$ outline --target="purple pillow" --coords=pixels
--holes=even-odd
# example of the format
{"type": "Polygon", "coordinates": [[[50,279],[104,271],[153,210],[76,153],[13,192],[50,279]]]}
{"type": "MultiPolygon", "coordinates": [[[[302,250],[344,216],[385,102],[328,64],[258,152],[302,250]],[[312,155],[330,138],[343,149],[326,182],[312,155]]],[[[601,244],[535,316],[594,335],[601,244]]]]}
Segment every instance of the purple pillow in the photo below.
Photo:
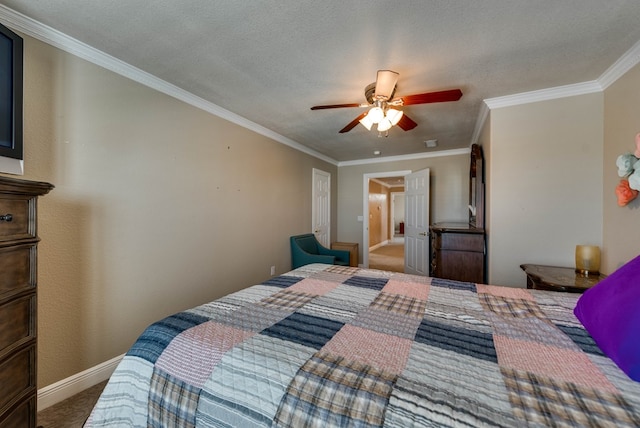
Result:
{"type": "Polygon", "coordinates": [[[619,368],[635,381],[640,381],[640,255],[621,267],[612,274],[584,293],[579,299],[574,310],[575,314],[603,352],[617,364],[619,368]]]}

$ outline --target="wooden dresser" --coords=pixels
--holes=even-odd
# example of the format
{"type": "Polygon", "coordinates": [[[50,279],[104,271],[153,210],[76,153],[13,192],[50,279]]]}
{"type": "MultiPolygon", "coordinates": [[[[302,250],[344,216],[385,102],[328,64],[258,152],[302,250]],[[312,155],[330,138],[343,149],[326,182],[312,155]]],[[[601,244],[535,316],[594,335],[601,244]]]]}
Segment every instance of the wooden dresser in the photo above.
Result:
{"type": "Polygon", "coordinates": [[[37,198],[53,189],[52,184],[0,177],[0,428],[35,428],[37,412],[37,385],[36,370],[37,350],[36,346],[37,314],[36,289],[37,267],[37,220],[36,216],[37,198]]]}
{"type": "Polygon", "coordinates": [[[478,229],[465,223],[441,223],[430,226],[431,248],[431,276],[441,278],[478,283],[486,283],[485,264],[485,234],[483,229],[478,229]]]}

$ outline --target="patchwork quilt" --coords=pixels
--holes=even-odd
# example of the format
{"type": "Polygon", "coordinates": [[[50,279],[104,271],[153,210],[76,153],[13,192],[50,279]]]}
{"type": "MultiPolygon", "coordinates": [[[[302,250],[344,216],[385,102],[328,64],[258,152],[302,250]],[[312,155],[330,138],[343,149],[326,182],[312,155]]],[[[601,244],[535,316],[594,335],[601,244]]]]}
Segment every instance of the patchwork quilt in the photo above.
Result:
{"type": "Polygon", "coordinates": [[[593,426],[640,427],[640,384],[629,379],[610,359],[606,358],[572,313],[578,294],[492,286],[359,268],[315,264],[305,266],[201,306],[168,317],[148,327],[122,359],[86,423],[85,427],[266,427],[382,427],[454,427],[593,426]]]}

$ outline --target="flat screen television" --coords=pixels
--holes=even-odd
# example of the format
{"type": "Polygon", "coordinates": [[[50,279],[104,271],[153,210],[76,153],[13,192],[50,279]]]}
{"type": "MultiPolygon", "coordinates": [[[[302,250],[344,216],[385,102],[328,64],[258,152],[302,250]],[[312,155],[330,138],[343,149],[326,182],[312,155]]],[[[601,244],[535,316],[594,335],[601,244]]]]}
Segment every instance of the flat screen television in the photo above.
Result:
{"type": "Polygon", "coordinates": [[[0,23],[0,156],[23,160],[23,39],[0,23]]]}

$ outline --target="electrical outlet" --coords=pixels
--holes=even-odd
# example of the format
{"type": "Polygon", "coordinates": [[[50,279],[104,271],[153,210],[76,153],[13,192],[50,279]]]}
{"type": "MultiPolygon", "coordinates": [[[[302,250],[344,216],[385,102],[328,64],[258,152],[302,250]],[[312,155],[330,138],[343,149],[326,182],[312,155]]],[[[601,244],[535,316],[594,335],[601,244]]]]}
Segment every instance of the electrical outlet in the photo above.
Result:
{"type": "Polygon", "coordinates": [[[271,266],[270,270],[270,274],[273,275],[275,275],[275,266],[271,266]]]}

